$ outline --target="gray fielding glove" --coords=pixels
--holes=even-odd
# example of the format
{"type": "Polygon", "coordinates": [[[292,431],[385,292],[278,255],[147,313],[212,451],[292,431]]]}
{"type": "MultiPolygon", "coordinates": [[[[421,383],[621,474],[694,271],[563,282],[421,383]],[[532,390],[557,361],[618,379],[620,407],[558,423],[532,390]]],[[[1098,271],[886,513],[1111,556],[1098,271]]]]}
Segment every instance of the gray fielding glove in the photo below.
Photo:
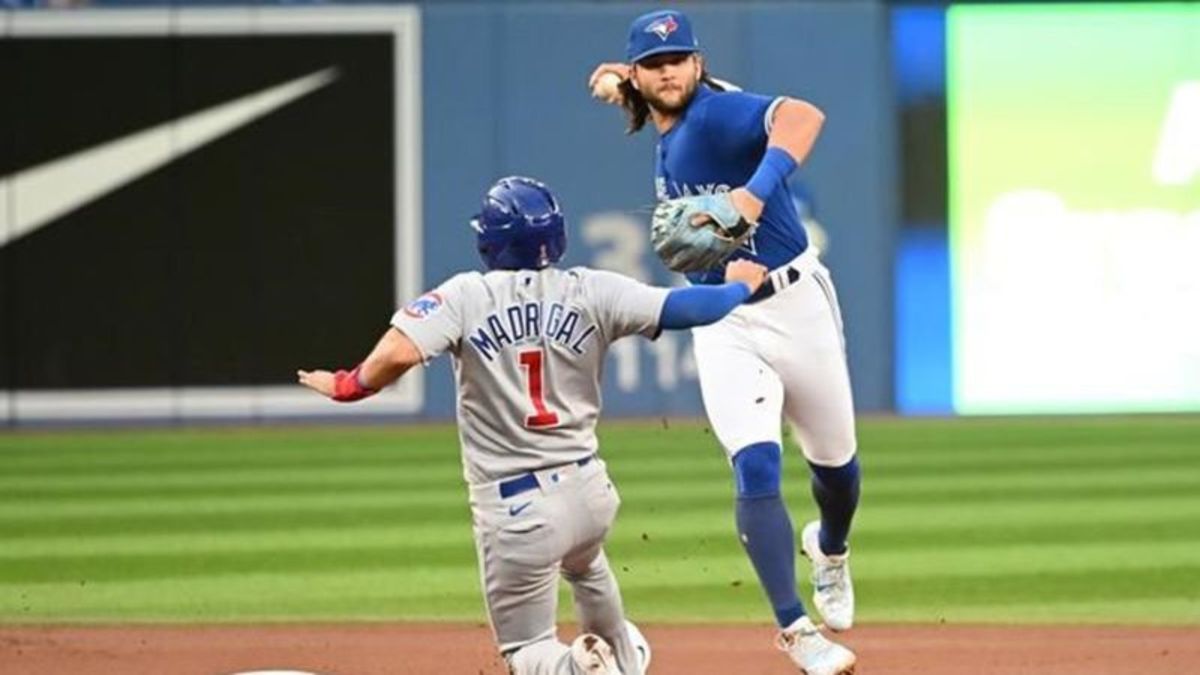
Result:
{"type": "Polygon", "coordinates": [[[655,252],[669,269],[680,272],[694,272],[715,268],[746,242],[753,234],[758,224],[745,221],[734,207],[728,193],[708,195],[686,196],[661,202],[654,210],[652,220],[651,239],[655,252]]]}

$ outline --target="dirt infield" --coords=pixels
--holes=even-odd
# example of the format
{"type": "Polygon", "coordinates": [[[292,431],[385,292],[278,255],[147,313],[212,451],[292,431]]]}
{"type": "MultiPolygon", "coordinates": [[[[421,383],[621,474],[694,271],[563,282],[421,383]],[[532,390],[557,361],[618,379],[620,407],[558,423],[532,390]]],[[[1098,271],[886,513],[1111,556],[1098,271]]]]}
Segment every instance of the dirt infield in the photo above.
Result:
{"type": "MultiPolygon", "coordinates": [[[[504,675],[504,670],[490,643],[490,634],[485,627],[442,624],[359,624],[329,625],[184,627],[180,626],[58,627],[0,627],[0,671],[8,675],[152,675],[221,675],[258,670],[298,670],[330,675],[429,675],[433,674],[504,675]]],[[[1119,673],[1200,673],[1200,628],[1046,627],[1016,627],[869,625],[850,631],[843,640],[860,654],[859,673],[989,675],[1011,674],[1100,675],[1119,673]]],[[[788,661],[771,647],[772,631],[762,626],[642,626],[654,649],[653,675],[689,674],[795,675],[788,661]]]]}

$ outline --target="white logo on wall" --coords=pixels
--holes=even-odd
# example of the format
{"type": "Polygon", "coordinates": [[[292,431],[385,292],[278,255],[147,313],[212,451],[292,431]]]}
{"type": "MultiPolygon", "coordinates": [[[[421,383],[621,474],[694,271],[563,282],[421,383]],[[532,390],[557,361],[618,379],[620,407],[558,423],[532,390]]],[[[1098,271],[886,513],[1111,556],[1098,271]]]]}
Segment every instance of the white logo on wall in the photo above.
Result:
{"type": "Polygon", "coordinates": [[[335,67],[316,72],[71,154],[0,179],[0,219],[12,209],[12,220],[7,228],[0,227],[0,247],[130,183],[264,116],[328,85],[339,77],[335,67]]]}

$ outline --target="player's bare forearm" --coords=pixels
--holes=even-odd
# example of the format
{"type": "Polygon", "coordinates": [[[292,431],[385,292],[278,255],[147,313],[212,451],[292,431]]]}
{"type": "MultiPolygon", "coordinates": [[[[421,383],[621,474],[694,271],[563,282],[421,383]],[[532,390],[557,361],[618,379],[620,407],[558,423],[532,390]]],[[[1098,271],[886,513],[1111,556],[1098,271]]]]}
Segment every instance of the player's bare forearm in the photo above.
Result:
{"type": "Polygon", "coordinates": [[[762,213],[767,198],[807,156],[815,143],[824,121],[824,115],[818,108],[807,102],[789,98],[784,100],[774,111],[765,155],[759,167],[746,185],[731,191],[730,196],[732,203],[742,217],[751,222],[757,222],[762,213]]]}
{"type": "Polygon", "coordinates": [[[822,111],[810,103],[801,100],[788,98],[778,106],[773,116],[771,130],[768,137],[768,147],[778,147],[784,149],[798,165],[805,160],[814,145],[823,125],[825,117],[822,111]]]}
{"type": "Polygon", "coordinates": [[[297,371],[298,382],[334,400],[357,400],[378,391],[394,382],[412,367],[421,362],[422,358],[419,350],[409,337],[395,328],[389,328],[380,339],[373,350],[359,366],[349,373],[340,370],[340,378],[353,377],[364,395],[344,399],[345,391],[339,396],[339,374],[325,370],[297,371]]]}
{"type": "Polygon", "coordinates": [[[422,362],[422,357],[418,348],[408,336],[396,328],[389,328],[384,334],[370,354],[362,363],[360,370],[360,378],[364,386],[378,390],[393,383],[412,367],[422,362]]]}

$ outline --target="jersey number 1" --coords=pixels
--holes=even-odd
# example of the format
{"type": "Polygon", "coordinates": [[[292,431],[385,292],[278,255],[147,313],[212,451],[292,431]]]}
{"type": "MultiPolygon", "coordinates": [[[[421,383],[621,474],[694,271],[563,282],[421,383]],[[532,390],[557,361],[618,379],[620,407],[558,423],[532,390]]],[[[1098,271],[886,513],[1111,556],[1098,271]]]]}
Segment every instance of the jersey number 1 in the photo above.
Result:
{"type": "Polygon", "coordinates": [[[529,428],[546,428],[556,426],[559,422],[558,414],[547,409],[543,394],[544,388],[543,351],[539,349],[519,352],[519,363],[525,370],[526,377],[527,391],[535,413],[525,417],[525,426],[529,428]]]}

